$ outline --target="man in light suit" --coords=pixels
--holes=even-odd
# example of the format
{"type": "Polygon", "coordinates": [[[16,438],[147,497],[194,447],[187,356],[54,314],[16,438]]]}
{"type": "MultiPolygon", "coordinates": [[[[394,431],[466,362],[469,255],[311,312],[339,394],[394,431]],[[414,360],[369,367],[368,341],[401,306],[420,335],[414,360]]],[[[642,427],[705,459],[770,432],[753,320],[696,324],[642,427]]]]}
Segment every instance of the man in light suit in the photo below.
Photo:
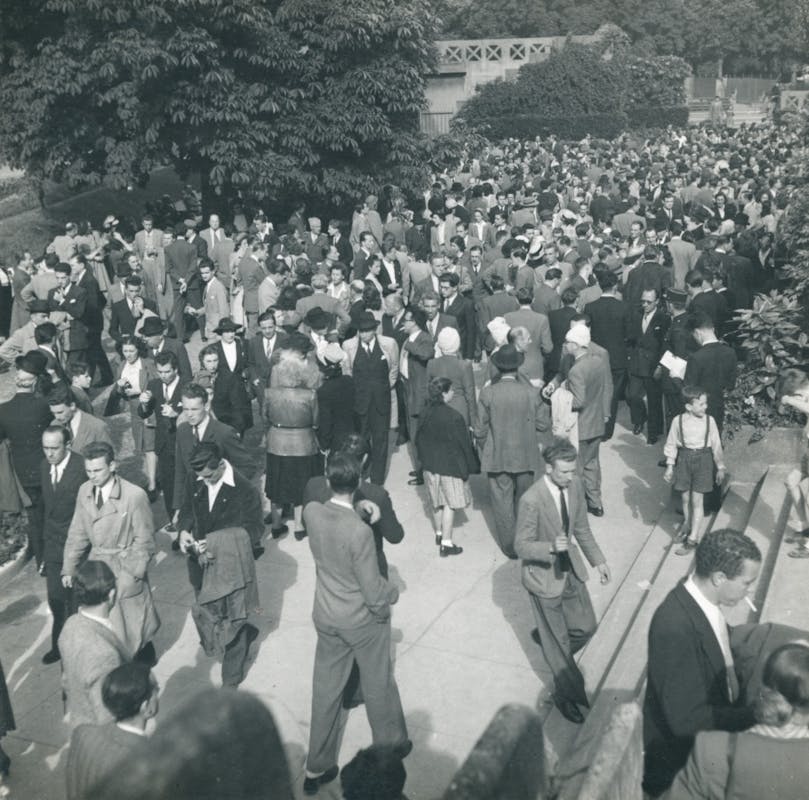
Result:
{"type": "Polygon", "coordinates": [[[519,502],[514,547],[522,562],[522,584],[528,591],[537,627],[531,636],[541,647],[549,675],[543,675],[543,683],[553,686],[553,700],[563,717],[579,725],[584,719],[580,706],[589,707],[584,679],[573,657],[588,641],[598,626],[585,583],[588,577],[579,546],[591,565],[597,569],[602,583],[607,584],[611,578],[610,569],[590,530],[583,487],[577,473],[577,452],[569,441],[557,438],[544,450],[545,474],[525,492],[519,502]]]}
{"type": "Polygon", "coordinates": [[[206,243],[206,250],[208,257],[212,257],[213,250],[216,246],[224,237],[224,233],[221,227],[220,220],[218,214],[211,214],[209,217],[209,227],[200,232],[199,237],[206,243]]]}
{"type": "Polygon", "coordinates": [[[423,296],[420,304],[426,316],[425,326],[425,330],[436,343],[438,336],[443,329],[447,327],[458,329],[457,320],[451,315],[440,312],[440,296],[431,292],[427,292],[423,296]]]}
{"type": "Polygon", "coordinates": [[[29,321],[12,333],[0,347],[0,365],[4,362],[11,364],[19,356],[37,348],[34,332],[37,326],[46,322],[50,321],[50,309],[48,300],[34,299],[27,305],[30,316],[29,321]]]}
{"type": "Polygon", "coordinates": [[[246,336],[250,338],[256,334],[258,329],[257,321],[259,310],[258,290],[266,274],[263,266],[267,255],[267,245],[257,240],[252,243],[245,256],[238,264],[238,269],[242,285],[243,297],[243,306],[246,322],[246,336]]]}
{"type": "Polygon", "coordinates": [[[343,373],[355,377],[355,411],[360,422],[360,432],[370,439],[370,481],[379,485],[383,485],[387,468],[389,434],[391,418],[397,419],[397,415],[392,413],[392,402],[395,398],[395,387],[399,372],[399,351],[395,341],[376,332],[379,324],[371,312],[363,312],[356,318],[357,335],[342,344],[347,357],[342,364],[343,373]]]}
{"type": "Polygon", "coordinates": [[[112,440],[107,423],[103,420],[81,411],[77,407],[74,396],[67,386],[56,386],[47,399],[55,423],[68,428],[71,434],[70,449],[82,456],[84,448],[92,442],[105,442],[112,447],[112,440]]]}
{"type": "Polygon", "coordinates": [[[336,451],[329,459],[327,477],[332,496],[327,503],[309,502],[302,515],[317,568],[317,584],[313,617],[318,639],[313,673],[312,714],[304,787],[305,795],[315,794],[320,786],[333,780],[338,774],[337,759],[343,709],[343,695],[355,660],[359,667],[360,683],[375,746],[390,746],[399,758],[404,758],[411,750],[390,654],[390,607],[398,598],[398,589],[380,575],[373,532],[354,510],[354,494],[359,486],[361,466],[353,456],[336,451]]]}
{"type": "Polygon", "coordinates": [[[144,215],[142,220],[143,228],[135,234],[134,241],[134,249],[140,261],[143,262],[145,258],[156,259],[159,251],[163,249],[163,231],[154,227],[154,221],[152,215],[144,215]]]}
{"type": "Polygon", "coordinates": [[[58,639],[65,621],[72,611],[72,595],[62,582],[62,568],[65,542],[74,511],[79,489],[86,480],[83,457],[69,450],[69,431],[62,426],[50,426],[42,433],[42,447],[45,457],[40,466],[42,489],[43,525],[43,558],[49,608],[52,614],[51,649],[42,657],[42,663],[47,665],[59,661],[58,639]]]}
{"type": "MultiPolygon", "coordinates": [[[[518,290],[516,294],[517,300],[520,305],[519,310],[507,312],[503,317],[510,328],[522,327],[526,328],[530,335],[530,349],[535,351],[536,357],[533,361],[541,366],[543,365],[543,359],[549,355],[553,349],[553,345],[548,318],[546,315],[535,312],[531,308],[533,293],[526,286],[518,290]]],[[[544,378],[544,373],[537,377],[544,378]]]]}
{"type": "Polygon", "coordinates": [[[329,245],[329,238],[326,234],[322,232],[322,225],[321,221],[317,216],[308,218],[309,232],[305,234],[303,243],[304,251],[312,264],[316,264],[323,260],[324,251],[328,249],[329,245]]]}
{"type": "Polygon", "coordinates": [[[500,373],[500,380],[483,386],[478,401],[478,419],[474,432],[481,458],[481,472],[487,474],[495,523],[495,537],[503,553],[510,558],[517,558],[514,548],[514,527],[517,503],[522,495],[532,483],[541,463],[536,432],[540,426],[538,411],[540,398],[533,386],[517,379],[517,373],[524,361],[524,353],[518,352],[513,344],[505,344],[492,354],[491,361],[500,373]]]}
{"type": "Polygon", "coordinates": [[[666,245],[672,258],[673,272],[673,287],[680,291],[685,290],[685,277],[691,270],[695,269],[699,256],[693,243],[682,240],[683,226],[679,221],[674,221],[670,227],[671,239],[666,245]]]}
{"type": "Polygon", "coordinates": [[[203,333],[203,341],[216,336],[214,332],[222,318],[229,316],[230,312],[227,293],[223,285],[217,276],[213,262],[209,259],[203,259],[200,263],[199,270],[203,285],[203,307],[197,311],[197,316],[202,318],[198,323],[203,333]]]}
{"type": "MultiPolygon", "coordinates": [[[[469,226],[469,236],[475,240],[482,247],[488,250],[495,246],[495,235],[493,226],[485,218],[485,213],[482,208],[475,208],[472,213],[473,219],[469,226]]],[[[474,246],[474,243],[469,243],[469,247],[474,246]]]]}

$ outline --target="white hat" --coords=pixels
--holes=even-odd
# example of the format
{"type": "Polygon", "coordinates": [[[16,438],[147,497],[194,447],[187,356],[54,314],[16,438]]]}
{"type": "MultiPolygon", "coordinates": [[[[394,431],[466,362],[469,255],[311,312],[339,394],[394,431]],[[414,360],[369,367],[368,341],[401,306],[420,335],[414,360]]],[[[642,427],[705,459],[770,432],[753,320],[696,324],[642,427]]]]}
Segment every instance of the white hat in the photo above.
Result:
{"type": "Polygon", "coordinates": [[[589,347],[591,340],[590,329],[584,324],[573,324],[565,336],[565,341],[574,343],[582,347],[589,347]]]}
{"type": "Polygon", "coordinates": [[[436,341],[436,345],[443,354],[452,354],[459,351],[461,343],[459,333],[454,327],[444,327],[439,333],[436,341]]]}
{"type": "Polygon", "coordinates": [[[497,346],[501,346],[506,343],[510,327],[503,317],[495,317],[486,325],[497,346]]]}

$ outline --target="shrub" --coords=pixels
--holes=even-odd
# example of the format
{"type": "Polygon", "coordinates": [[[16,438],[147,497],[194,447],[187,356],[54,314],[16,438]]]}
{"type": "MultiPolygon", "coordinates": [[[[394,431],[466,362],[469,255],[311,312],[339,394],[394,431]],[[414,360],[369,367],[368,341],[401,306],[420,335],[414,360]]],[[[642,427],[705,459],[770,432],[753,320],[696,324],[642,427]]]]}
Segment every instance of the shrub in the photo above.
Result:
{"type": "Polygon", "coordinates": [[[670,125],[677,127],[687,126],[689,110],[686,106],[657,107],[653,106],[636,106],[627,112],[630,126],[634,128],[664,128],[670,125]]]}
{"type": "Polygon", "coordinates": [[[511,114],[488,118],[480,121],[476,129],[490,139],[495,140],[513,137],[520,138],[531,138],[553,134],[564,140],[579,140],[588,135],[604,139],[613,139],[626,129],[629,123],[627,115],[621,112],[609,113],[550,116],[542,114],[511,114]]]}

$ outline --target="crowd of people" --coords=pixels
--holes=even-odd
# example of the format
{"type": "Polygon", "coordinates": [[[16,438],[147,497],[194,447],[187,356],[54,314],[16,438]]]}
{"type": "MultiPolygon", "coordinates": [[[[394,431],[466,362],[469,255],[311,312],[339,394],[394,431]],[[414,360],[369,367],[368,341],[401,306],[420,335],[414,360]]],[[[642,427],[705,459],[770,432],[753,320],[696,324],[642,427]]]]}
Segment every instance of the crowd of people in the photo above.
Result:
{"type": "MultiPolygon", "coordinates": [[[[493,536],[506,558],[521,559],[548,691],[559,712],[574,725],[583,722],[590,704],[575,657],[598,625],[585,583],[588,562],[606,584],[612,573],[587,521],[611,512],[601,493],[600,446],[614,435],[620,402],[626,402],[636,447],[660,446],[660,468],[683,502],[676,553],[696,557],[696,572],[661,606],[650,633],[646,790],[657,797],[675,781],[674,797],[709,797],[694,790],[705,758],[727,744],[697,732],[751,729],[759,737],[781,738],[731,681],[716,686],[716,664],[734,674],[720,606],[740,601],[757,573],[760,556],[746,536],[722,531],[704,535],[705,514],[717,508],[725,469],[722,439],[726,394],[734,388],[737,367],[735,310],[752,307],[755,294],[780,285],[777,228],[795,187],[789,168],[804,144],[784,128],[670,129],[644,141],[508,141],[469,156],[414,199],[391,188],[356,205],[350,223],[309,215],[301,203],[282,224],[240,205],[207,216],[163,202],[131,224],[108,215],[100,231],[74,221],[40,253],[22,253],[4,274],[8,302],[0,308],[2,370],[14,369],[15,396],[0,407],[0,494],[6,509],[28,514],[28,548],[45,583],[53,621],[45,664],[61,663],[68,721],[74,729],[68,772],[69,798],[110,783],[110,769],[157,711],[153,638],[160,625],[148,582],[158,516],[165,512],[173,550],[186,559],[195,598],[192,613],[204,651],[221,659],[224,687],[242,683],[258,628],[251,621],[260,593],[254,562],[270,542],[290,533],[310,546],[317,569],[312,716],[304,792],[311,795],[338,775],[339,720],[348,708],[365,703],[375,748],[352,773],[385,768],[394,778],[377,782],[401,795],[401,762],[412,749],[391,661],[390,614],[398,595],[383,548],[405,535],[385,486],[392,447],[407,447],[413,465],[407,484],[427,493],[437,558],[461,556],[455,515],[471,504],[470,475],[484,475],[493,511],[493,536]],[[141,486],[122,477],[116,467],[120,449],[105,418],[126,412],[136,453],[144,458],[141,486]],[[259,466],[245,443],[258,431],[267,458],[259,466]],[[699,638],[710,664],[692,650],[699,638]],[[200,344],[197,369],[187,350],[200,344]]],[[[764,683],[790,708],[805,740],[809,674],[804,645],[787,645],[767,662],[764,683]],[[787,661],[803,684],[782,677],[787,661]]],[[[805,375],[784,401],[809,412],[805,375]]],[[[799,474],[790,488],[806,515],[799,474]]],[[[809,557],[806,537],[791,554],[809,557]]]]}

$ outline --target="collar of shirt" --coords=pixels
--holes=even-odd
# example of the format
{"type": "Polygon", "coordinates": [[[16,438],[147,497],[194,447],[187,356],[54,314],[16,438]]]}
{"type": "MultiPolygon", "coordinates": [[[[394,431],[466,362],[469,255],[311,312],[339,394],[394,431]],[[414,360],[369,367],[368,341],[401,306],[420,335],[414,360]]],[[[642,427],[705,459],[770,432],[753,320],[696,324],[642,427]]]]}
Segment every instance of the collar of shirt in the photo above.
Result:
{"type": "Polygon", "coordinates": [[[226,342],[223,340],[219,340],[222,347],[226,352],[229,351],[235,352],[237,346],[235,340],[231,342],[226,342]]]}
{"type": "Polygon", "coordinates": [[[100,488],[94,486],[94,499],[95,497],[95,492],[100,491],[103,503],[107,502],[115,485],[116,480],[116,476],[113,474],[107,482],[100,488]]]}
{"type": "Polygon", "coordinates": [[[70,427],[73,439],[75,439],[77,433],[80,425],[82,413],[84,413],[78,408],[70,422],[70,427]]]}
{"type": "Polygon", "coordinates": [[[138,727],[127,723],[122,721],[119,721],[115,723],[117,727],[122,730],[139,736],[146,737],[146,731],[138,727]]]}
{"type": "MultiPolygon", "coordinates": [[[[83,616],[102,625],[114,633],[116,632],[112,624],[108,618],[101,617],[88,612],[85,608],[79,608],[78,613],[83,616]]],[[[118,636],[117,632],[115,636],[118,636]]]]}
{"type": "MultiPolygon", "coordinates": [[[[204,420],[196,426],[199,440],[202,441],[210,419],[210,416],[206,414],[204,420]]],[[[192,427],[192,433],[193,431],[193,425],[192,427]]]]}
{"type": "Polygon", "coordinates": [[[335,505],[354,511],[353,506],[349,503],[333,497],[328,501],[335,505]]]}
{"type": "MultiPolygon", "coordinates": [[[[222,485],[226,484],[232,487],[235,486],[234,474],[232,465],[225,459],[222,459],[225,465],[222,476],[215,484],[207,484],[209,510],[211,510],[214,504],[222,485]]],[[[202,477],[196,480],[203,481],[202,477]]]]}
{"type": "Polygon", "coordinates": [[[731,652],[726,650],[725,641],[728,641],[728,635],[723,635],[721,630],[727,631],[727,623],[719,606],[708,600],[693,579],[693,575],[690,575],[684,584],[684,588],[693,598],[707,619],[722,652],[725,662],[729,666],[733,664],[733,657],[731,652]]]}
{"type": "MultiPolygon", "coordinates": [[[[561,516],[560,487],[556,485],[548,474],[546,472],[544,479],[557,510],[561,516]]],[[[569,498],[566,490],[561,490],[565,495],[565,499],[569,509],[569,498]]]]}
{"type": "Polygon", "coordinates": [[[417,339],[421,331],[418,327],[408,336],[408,341],[413,342],[417,339]]]}
{"type": "Polygon", "coordinates": [[[62,461],[55,465],[51,465],[51,472],[52,476],[55,469],[56,475],[56,482],[60,481],[66,467],[69,461],[71,453],[67,451],[65,456],[62,461]]]}

